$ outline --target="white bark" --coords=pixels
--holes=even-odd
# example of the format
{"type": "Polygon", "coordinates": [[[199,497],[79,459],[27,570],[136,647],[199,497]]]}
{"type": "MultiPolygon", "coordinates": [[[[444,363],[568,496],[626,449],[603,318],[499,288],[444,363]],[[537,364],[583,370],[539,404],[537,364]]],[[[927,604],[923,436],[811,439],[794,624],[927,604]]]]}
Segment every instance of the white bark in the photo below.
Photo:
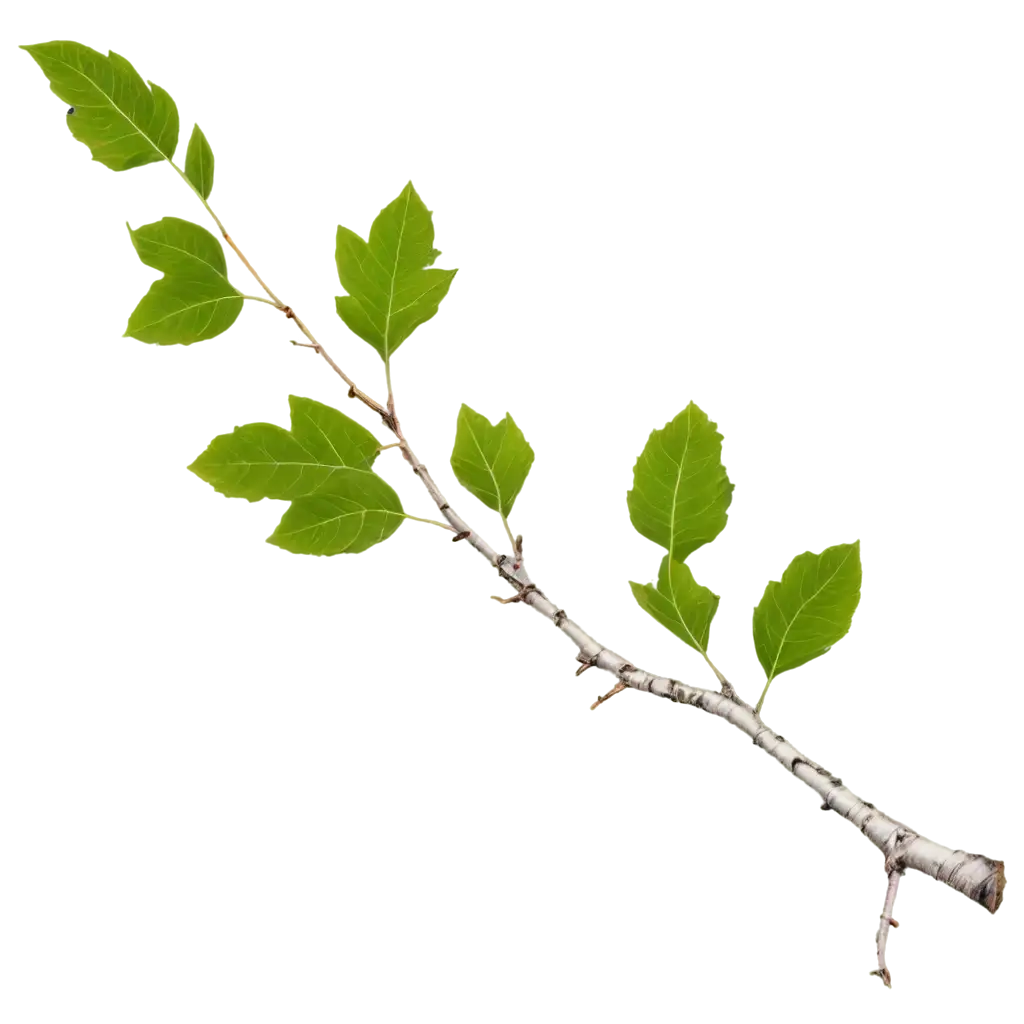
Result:
{"type": "Polygon", "coordinates": [[[517,592],[516,598],[554,623],[578,648],[578,661],[605,670],[626,686],[698,708],[727,721],[751,738],[753,742],[819,795],[822,810],[832,810],[850,822],[885,855],[884,869],[890,878],[906,869],[918,870],[947,885],[994,913],[1001,904],[1005,879],[1003,862],[953,849],[928,839],[856,795],[835,775],[801,753],[795,746],[769,728],[751,706],[738,698],[730,684],[723,682],[721,691],[702,689],[640,669],[594,639],[535,587],[526,571],[520,551],[515,558],[499,554],[454,512],[422,464],[406,444],[404,454],[451,526],[492,565],[517,592]]]}
{"type": "Polygon", "coordinates": [[[887,966],[885,957],[888,937],[890,927],[898,927],[898,923],[892,916],[900,878],[903,870],[895,867],[889,874],[885,900],[876,937],[878,968],[870,973],[879,976],[886,987],[891,987],[891,974],[887,966]]]}

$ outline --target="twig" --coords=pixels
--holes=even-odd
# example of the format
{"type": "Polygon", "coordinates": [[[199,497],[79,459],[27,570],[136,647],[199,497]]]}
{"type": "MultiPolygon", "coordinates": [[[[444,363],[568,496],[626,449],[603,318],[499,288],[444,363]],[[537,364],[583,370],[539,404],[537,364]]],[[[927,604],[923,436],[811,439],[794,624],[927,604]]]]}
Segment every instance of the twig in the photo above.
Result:
{"type": "Polygon", "coordinates": [[[894,931],[899,927],[899,923],[892,914],[896,907],[896,896],[899,891],[899,885],[904,873],[898,869],[890,872],[886,887],[886,895],[882,902],[882,911],[879,915],[878,934],[874,940],[874,975],[888,988],[892,988],[892,975],[889,970],[889,932],[894,931]]]}
{"type": "Polygon", "coordinates": [[[599,696],[596,702],[589,709],[594,710],[606,701],[620,692],[628,688],[628,684],[619,680],[609,692],[602,696],[599,696]]]}
{"type": "Polygon", "coordinates": [[[878,927],[874,936],[874,965],[870,972],[887,988],[892,988],[892,974],[889,969],[889,933],[897,929],[899,924],[894,915],[896,911],[896,899],[903,876],[903,855],[908,834],[898,828],[887,845],[889,851],[885,858],[886,890],[882,900],[882,910],[879,914],[878,927]]]}
{"type": "Polygon", "coordinates": [[[619,677],[613,689],[594,704],[593,709],[628,686],[704,710],[733,724],[819,795],[825,806],[850,821],[885,855],[889,882],[878,938],[879,971],[887,987],[892,981],[884,962],[884,952],[889,926],[897,926],[891,915],[900,876],[906,867],[925,872],[994,912],[1001,904],[1005,882],[1003,862],[942,846],[924,838],[883,813],[842,785],[842,781],[808,758],[764,724],[756,710],[737,697],[735,689],[712,664],[722,690],[718,692],[698,688],[639,669],[588,635],[532,583],[522,563],[522,541],[509,535],[516,558],[510,571],[506,566],[507,556],[500,555],[453,510],[407,442],[396,414],[387,362],[388,394],[387,408],[364,393],[338,366],[291,308],[282,303],[256,272],[203,197],[173,161],[168,161],[198,196],[233,249],[278,308],[295,323],[314,349],[349,386],[348,397],[357,398],[379,415],[399,441],[404,456],[459,539],[463,537],[518,591],[513,598],[495,600],[525,603],[555,624],[579,648],[580,672],[594,665],[619,677]]]}

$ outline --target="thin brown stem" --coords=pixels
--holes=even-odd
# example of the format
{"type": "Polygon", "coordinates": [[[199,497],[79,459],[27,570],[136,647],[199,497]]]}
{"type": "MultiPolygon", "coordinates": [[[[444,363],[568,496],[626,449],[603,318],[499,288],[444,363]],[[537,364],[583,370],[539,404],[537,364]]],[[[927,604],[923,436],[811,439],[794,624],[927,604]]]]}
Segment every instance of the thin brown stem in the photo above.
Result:
{"type": "Polygon", "coordinates": [[[222,233],[224,238],[245,266],[275,304],[279,307],[283,307],[283,303],[267,285],[242,252],[227,231],[222,228],[222,233]]]}
{"type": "Polygon", "coordinates": [[[355,383],[330,356],[288,304],[283,303],[262,278],[238,246],[205,198],[196,188],[181,169],[172,160],[168,160],[171,166],[194,192],[213,219],[225,240],[269,297],[275,307],[285,313],[286,317],[293,320],[298,328],[308,339],[309,345],[292,341],[294,345],[313,348],[324,359],[349,387],[349,397],[358,399],[382,417],[386,425],[391,426],[394,419],[389,385],[389,407],[385,407],[358,388],[355,383]]]}

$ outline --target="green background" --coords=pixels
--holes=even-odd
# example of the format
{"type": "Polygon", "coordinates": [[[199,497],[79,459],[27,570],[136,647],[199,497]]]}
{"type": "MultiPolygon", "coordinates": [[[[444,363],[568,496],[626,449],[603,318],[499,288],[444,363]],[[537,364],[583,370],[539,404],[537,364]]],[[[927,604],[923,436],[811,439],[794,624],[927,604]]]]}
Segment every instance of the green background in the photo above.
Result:
{"type": "MultiPolygon", "coordinates": [[[[728,436],[735,514],[707,563],[731,588],[718,646],[738,659],[745,650],[744,604],[796,544],[853,535],[866,539],[865,615],[855,637],[786,685],[889,692],[901,680],[959,695],[1016,689],[1023,643],[1018,516],[1024,402],[1019,401],[1024,217],[1024,14],[857,12],[338,12],[334,11],[5,11],[0,59],[6,147],[2,438],[7,487],[1,542],[5,685],[0,690],[0,1020],[557,1021],[958,1019],[979,1012],[976,995],[883,996],[864,976],[878,896],[878,859],[719,724],[690,715],[581,715],[587,685],[568,681],[565,644],[529,616],[487,609],[490,574],[421,531],[353,563],[292,563],[259,550],[266,509],[225,508],[181,480],[181,456],[207,431],[277,408],[279,392],[327,386],[311,361],[295,353],[160,355],[117,345],[117,322],[141,283],[117,224],[122,215],[194,212],[159,174],[117,179],[93,172],[60,131],[61,113],[13,53],[14,38],[70,37],[123,45],[215,132],[226,213],[259,205],[296,219],[280,237],[251,240],[284,265],[288,247],[326,241],[307,219],[372,210],[405,174],[416,174],[440,210],[444,245],[461,278],[445,319],[421,331],[411,357],[461,395],[466,375],[580,367],[578,396],[515,402],[535,440],[540,477],[522,512],[527,521],[603,522],[617,516],[633,453],[676,396],[641,401],[587,395],[620,366],[688,368],[726,383],[700,389],[728,436]],[[857,376],[906,375],[907,387],[835,389],[857,376]],[[792,386],[800,374],[832,380],[830,387],[792,386]],[[746,387],[764,374],[792,384],[746,387]]],[[[988,1020],[1020,1016],[1017,995],[983,996],[988,1020]]],[[[316,316],[316,293],[288,295],[316,316]]]]}

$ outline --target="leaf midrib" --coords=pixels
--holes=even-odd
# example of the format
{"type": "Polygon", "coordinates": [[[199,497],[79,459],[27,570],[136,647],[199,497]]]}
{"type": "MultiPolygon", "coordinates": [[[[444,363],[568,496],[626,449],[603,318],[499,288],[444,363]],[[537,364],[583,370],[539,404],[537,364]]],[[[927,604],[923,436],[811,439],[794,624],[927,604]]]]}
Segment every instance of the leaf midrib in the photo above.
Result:
{"type": "Polygon", "coordinates": [[[402,217],[391,278],[387,312],[385,316],[384,348],[385,352],[385,363],[389,361],[390,354],[389,339],[396,278],[401,256],[401,250],[404,237],[404,232],[408,217],[409,204],[411,200],[411,189],[408,185],[405,190],[405,205],[402,217]]]}
{"type": "MultiPolygon", "coordinates": [[[[239,295],[236,293],[232,295],[219,297],[200,301],[183,306],[176,310],[157,320],[151,321],[139,326],[139,329],[147,329],[158,325],[171,318],[185,313],[202,306],[234,300],[242,301],[239,295]]],[[[162,279],[166,281],[166,277],[162,279]]]]}
{"type": "Polygon", "coordinates": [[[676,529],[676,512],[678,493],[681,482],[683,467],[688,451],[691,434],[691,409],[689,405],[686,410],[687,418],[687,425],[686,442],[677,466],[676,482],[673,491],[672,505],[671,509],[669,553],[671,557],[674,550],[674,541],[676,529]]]}
{"type": "Polygon", "coordinates": [[[490,476],[493,482],[499,514],[504,515],[503,508],[503,501],[499,484],[497,479],[477,438],[474,429],[467,419],[467,429],[480,455],[484,467],[490,476]]]}
{"type": "Polygon", "coordinates": [[[670,564],[667,575],[672,604],[677,614],[679,621],[684,628],[696,647],[702,654],[706,653],[704,646],[699,642],[683,616],[683,614],[676,600],[675,588],[672,581],[670,564]]]}

